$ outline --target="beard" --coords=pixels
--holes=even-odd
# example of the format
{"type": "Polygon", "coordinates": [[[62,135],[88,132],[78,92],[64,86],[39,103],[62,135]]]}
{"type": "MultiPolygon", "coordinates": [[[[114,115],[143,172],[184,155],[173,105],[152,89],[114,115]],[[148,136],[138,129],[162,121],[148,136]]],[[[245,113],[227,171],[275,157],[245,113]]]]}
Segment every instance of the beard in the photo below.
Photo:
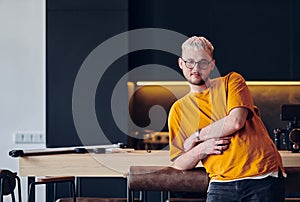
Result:
{"type": "Polygon", "coordinates": [[[199,86],[206,85],[206,83],[208,79],[209,78],[202,78],[201,76],[201,80],[197,79],[197,80],[192,78],[188,79],[188,82],[191,84],[199,86]]]}

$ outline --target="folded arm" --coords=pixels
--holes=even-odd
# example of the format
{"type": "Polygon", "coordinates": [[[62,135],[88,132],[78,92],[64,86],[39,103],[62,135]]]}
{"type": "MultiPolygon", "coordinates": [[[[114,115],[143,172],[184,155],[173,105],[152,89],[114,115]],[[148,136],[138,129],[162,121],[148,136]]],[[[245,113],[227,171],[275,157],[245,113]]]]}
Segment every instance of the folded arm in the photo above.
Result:
{"type": "Polygon", "coordinates": [[[223,153],[226,149],[228,149],[230,142],[230,137],[225,137],[223,138],[213,138],[196,145],[192,148],[190,150],[186,151],[181,155],[174,160],[173,162],[173,166],[177,169],[184,170],[188,170],[194,168],[199,162],[199,161],[212,154],[219,155],[223,153]]]}
{"type": "Polygon", "coordinates": [[[205,127],[200,130],[195,131],[190,137],[185,140],[184,146],[185,150],[188,150],[196,144],[212,138],[219,138],[229,136],[231,135],[242,128],[245,124],[248,114],[248,109],[240,107],[231,110],[228,116],[225,117],[205,127]]]}
{"type": "Polygon", "coordinates": [[[244,125],[246,121],[248,113],[248,109],[240,107],[239,108],[235,108],[230,111],[229,115],[213,123],[192,134],[190,137],[185,140],[184,147],[185,152],[180,156],[174,160],[174,166],[178,169],[184,170],[193,168],[198,164],[200,160],[204,159],[207,155],[214,154],[220,154],[229,147],[230,141],[230,135],[241,129],[244,125]]]}

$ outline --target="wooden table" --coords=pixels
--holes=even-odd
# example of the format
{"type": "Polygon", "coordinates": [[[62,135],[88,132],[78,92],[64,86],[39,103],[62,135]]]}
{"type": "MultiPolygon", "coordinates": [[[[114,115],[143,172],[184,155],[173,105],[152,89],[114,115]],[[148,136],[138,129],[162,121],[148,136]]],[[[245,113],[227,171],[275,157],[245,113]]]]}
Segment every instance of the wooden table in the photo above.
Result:
{"type": "MultiPolygon", "coordinates": [[[[169,151],[165,150],[158,150],[149,152],[142,150],[144,151],[136,151],[117,153],[95,154],[96,153],[74,154],[63,154],[39,156],[19,157],[19,176],[64,176],[69,175],[87,177],[124,177],[128,171],[130,166],[145,166],[149,165],[162,166],[170,166],[171,164],[169,157],[169,151]]],[[[289,151],[280,151],[283,161],[284,167],[296,167],[300,168],[300,153],[292,153],[289,151]]]]}
{"type": "MultiPolygon", "coordinates": [[[[64,154],[46,155],[22,157],[19,158],[19,176],[28,176],[28,184],[34,181],[36,176],[77,176],[77,190],[79,190],[78,194],[80,195],[80,177],[120,177],[118,178],[126,177],[130,166],[169,166],[173,164],[169,159],[169,151],[165,150],[154,150],[149,153],[143,150],[144,151],[135,151],[116,153],[97,154],[93,153],[77,154],[64,154]]],[[[300,185],[300,153],[292,153],[289,151],[280,151],[285,169],[286,168],[292,169],[292,174],[288,174],[286,189],[298,193],[300,185]]],[[[202,166],[201,162],[198,166],[202,166]]]]}
{"type": "Polygon", "coordinates": [[[85,177],[123,177],[128,172],[130,165],[150,165],[167,166],[171,165],[169,158],[169,151],[153,151],[149,152],[142,150],[139,151],[115,153],[97,154],[93,153],[77,154],[61,154],[55,155],[33,156],[19,158],[19,172],[20,176],[58,176],[71,175],[85,177]]]}

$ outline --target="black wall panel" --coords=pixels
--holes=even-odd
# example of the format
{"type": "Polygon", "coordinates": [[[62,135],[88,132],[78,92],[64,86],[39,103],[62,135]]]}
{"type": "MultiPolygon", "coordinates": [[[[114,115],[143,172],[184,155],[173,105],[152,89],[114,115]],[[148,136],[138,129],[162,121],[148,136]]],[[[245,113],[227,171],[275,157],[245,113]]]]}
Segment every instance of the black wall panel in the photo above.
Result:
{"type": "MultiPolygon", "coordinates": [[[[71,110],[71,97],[74,80],[80,66],[88,54],[100,43],[119,33],[132,29],[153,27],[173,30],[188,36],[195,35],[202,35],[211,40],[215,47],[215,56],[217,68],[222,75],[234,70],[240,73],[248,80],[300,80],[299,62],[299,32],[299,2],[294,0],[285,1],[281,0],[260,0],[246,1],[229,0],[225,1],[221,0],[204,1],[194,0],[179,1],[181,0],[165,1],[156,0],[146,1],[132,0],[128,1],[116,0],[111,1],[81,0],[67,0],[63,1],[55,0],[47,0],[47,147],[80,145],[80,141],[76,135],[71,110]]],[[[108,107],[113,86],[121,75],[138,66],[151,63],[169,66],[180,72],[177,63],[177,56],[160,51],[146,50],[129,54],[129,65],[126,58],[122,58],[113,65],[124,67],[115,72],[112,66],[98,88],[106,90],[97,92],[97,107],[98,117],[105,130],[112,131],[112,141],[126,141],[126,134],[121,133],[114,123],[108,107]]]]}
{"type": "MultiPolygon", "coordinates": [[[[126,1],[62,1],[54,1],[49,0],[47,3],[47,23],[46,28],[47,36],[46,59],[47,63],[46,78],[46,97],[47,95],[46,114],[46,147],[78,146],[83,145],[78,137],[74,124],[72,112],[72,95],[74,82],[79,69],[90,52],[103,42],[111,37],[128,30],[128,13],[126,1]]],[[[97,117],[106,130],[112,134],[109,138],[112,143],[119,142],[126,142],[126,136],[116,128],[112,119],[111,111],[108,111],[110,102],[110,93],[115,85],[111,83],[121,77],[120,72],[127,72],[128,62],[127,58],[123,57],[117,61],[110,67],[110,74],[105,76],[109,79],[104,80],[99,83],[97,93],[95,98],[96,104],[97,117]]],[[[84,144],[90,145],[101,144],[101,142],[95,142],[92,141],[84,144]]]]}
{"type": "Polygon", "coordinates": [[[46,4],[47,6],[47,10],[97,10],[124,10],[128,9],[128,1],[126,0],[112,0],[108,1],[98,0],[47,0],[46,4]]]}
{"type": "Polygon", "coordinates": [[[300,22],[299,24],[300,18],[300,1],[292,0],[290,2],[291,7],[290,20],[292,24],[291,33],[291,41],[290,41],[292,53],[291,58],[292,63],[291,68],[291,73],[290,78],[291,76],[292,80],[300,80],[300,38],[299,40],[300,32],[300,22]]]}
{"type": "MultiPolygon", "coordinates": [[[[169,29],[179,32],[188,36],[197,35],[202,35],[210,39],[215,47],[215,57],[218,70],[223,75],[231,71],[236,71],[242,73],[247,80],[297,80],[295,76],[298,70],[295,65],[296,56],[291,57],[297,49],[299,43],[296,39],[291,37],[298,31],[297,19],[299,19],[298,2],[293,0],[288,1],[278,0],[256,0],[250,1],[224,0],[201,1],[193,0],[179,1],[181,0],[167,1],[154,0],[145,2],[135,0],[131,0],[129,6],[129,25],[130,29],[150,27],[169,29]]],[[[175,69],[178,67],[173,58],[169,58],[165,59],[164,53],[159,54],[153,53],[148,55],[154,62],[166,60],[175,69]]],[[[142,60],[140,56],[129,59],[132,61],[142,60]]]]}
{"type": "Polygon", "coordinates": [[[217,61],[217,66],[222,75],[230,71],[236,71],[241,73],[248,80],[290,80],[290,42],[289,44],[290,36],[289,7],[289,2],[277,0],[275,1],[233,1],[231,0],[227,1],[215,0],[212,8],[212,18],[211,37],[214,42],[216,51],[215,57],[217,61]]]}

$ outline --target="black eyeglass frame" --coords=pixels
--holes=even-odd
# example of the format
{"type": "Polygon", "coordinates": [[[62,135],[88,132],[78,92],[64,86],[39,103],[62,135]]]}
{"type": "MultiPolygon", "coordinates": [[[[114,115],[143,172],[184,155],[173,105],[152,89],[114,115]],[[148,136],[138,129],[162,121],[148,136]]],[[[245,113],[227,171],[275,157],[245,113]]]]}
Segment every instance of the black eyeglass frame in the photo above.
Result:
{"type": "Polygon", "coordinates": [[[208,61],[204,59],[205,60],[201,60],[197,62],[193,61],[183,60],[185,59],[181,58],[184,62],[187,69],[188,69],[192,70],[196,65],[197,63],[198,68],[202,70],[206,70],[208,66],[214,59],[211,59],[211,61],[208,61]],[[204,65],[206,65],[206,66],[205,68],[201,67],[201,62],[205,62],[204,61],[208,63],[204,65]],[[189,63],[193,62],[194,64],[193,63],[192,67],[188,67],[187,65],[187,61],[189,63]]]}

